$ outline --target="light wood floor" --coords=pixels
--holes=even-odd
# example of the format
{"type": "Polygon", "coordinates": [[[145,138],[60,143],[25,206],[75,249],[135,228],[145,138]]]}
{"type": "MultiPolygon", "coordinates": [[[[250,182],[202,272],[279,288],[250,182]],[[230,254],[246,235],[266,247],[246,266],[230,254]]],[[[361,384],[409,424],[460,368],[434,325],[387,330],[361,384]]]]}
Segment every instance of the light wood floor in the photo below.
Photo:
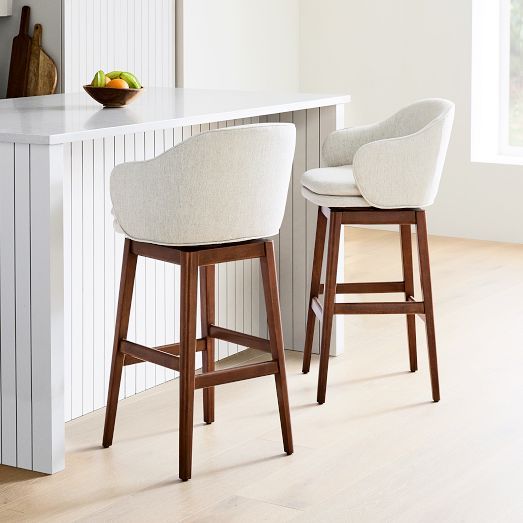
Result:
{"type": "MultiPolygon", "coordinates": [[[[294,456],[286,457],[282,453],[274,387],[270,377],[218,388],[216,423],[204,427],[199,407],[195,430],[193,479],[185,484],[177,481],[177,381],[121,402],[113,448],[104,451],[100,447],[104,411],[99,411],[67,424],[67,470],[49,478],[0,466],[0,521],[240,521],[311,521],[501,522],[523,520],[523,246],[432,237],[431,246],[442,395],[440,404],[430,403],[430,387],[422,324],[418,325],[420,372],[409,374],[404,317],[347,317],[346,354],[331,360],[326,405],[315,404],[317,356],[309,375],[301,375],[301,354],[288,352],[289,381],[296,448],[294,456]]],[[[350,229],[347,251],[348,278],[355,280],[397,279],[400,274],[398,235],[389,232],[350,229]]],[[[249,350],[231,359],[237,362],[259,356],[249,350]]]]}

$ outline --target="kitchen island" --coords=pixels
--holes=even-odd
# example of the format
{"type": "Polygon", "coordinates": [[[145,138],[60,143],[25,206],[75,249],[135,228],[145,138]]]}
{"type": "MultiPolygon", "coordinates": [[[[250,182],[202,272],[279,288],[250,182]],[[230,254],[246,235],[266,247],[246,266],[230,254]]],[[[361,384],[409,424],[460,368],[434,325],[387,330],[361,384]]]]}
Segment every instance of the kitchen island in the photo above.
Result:
{"type": "MultiPolygon", "coordinates": [[[[321,166],[321,145],[328,134],[344,125],[343,110],[351,97],[293,93],[265,93],[186,89],[148,88],[133,105],[120,109],[103,109],[84,93],[76,93],[0,101],[0,463],[52,474],[64,468],[64,422],[105,406],[112,347],[115,309],[118,291],[123,237],[114,233],[109,192],[110,173],[114,166],[124,162],[151,158],[197,133],[228,126],[262,122],[294,122],[297,130],[297,145],[285,217],[276,243],[283,325],[286,349],[302,350],[303,344],[317,209],[300,195],[300,176],[307,169],[321,166]]],[[[155,346],[173,342],[179,336],[179,268],[162,262],[140,259],[128,338],[144,345],[155,346]]],[[[219,265],[217,271],[217,324],[264,337],[267,333],[258,262],[248,261],[219,265]]],[[[147,363],[125,367],[120,396],[127,397],[176,377],[173,371],[147,363]]],[[[334,324],[332,354],[342,353],[342,316],[337,316],[334,324]]],[[[217,360],[239,351],[238,346],[218,341],[217,360]]]]}

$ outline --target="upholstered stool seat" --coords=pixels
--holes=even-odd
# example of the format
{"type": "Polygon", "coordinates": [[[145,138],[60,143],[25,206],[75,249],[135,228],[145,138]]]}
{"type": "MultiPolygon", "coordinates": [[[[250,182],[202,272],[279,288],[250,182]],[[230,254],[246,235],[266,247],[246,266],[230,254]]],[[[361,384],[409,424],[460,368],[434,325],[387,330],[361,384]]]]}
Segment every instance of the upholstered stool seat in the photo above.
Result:
{"type": "Polygon", "coordinates": [[[427,233],[424,208],[433,203],[437,193],[453,122],[454,104],[443,99],[428,99],[408,106],[384,121],[375,124],[336,131],[326,138],[323,148],[324,167],[307,171],[302,177],[302,194],[309,201],[319,206],[314,251],[303,365],[303,372],[309,372],[316,317],[321,321],[320,364],[317,395],[318,403],[325,402],[331,331],[334,314],[406,314],[410,365],[411,372],[417,369],[415,316],[421,316],[426,326],[433,400],[438,401],[440,397],[437,363],[427,233]],[[393,282],[337,283],[336,278],[341,227],[346,224],[355,225],[399,225],[402,257],[403,279],[393,282]],[[336,294],[359,294],[364,293],[404,293],[404,302],[336,302],[336,294]],[[416,227],[423,301],[415,301],[414,293],[411,225],[416,227]],[[327,227],[329,231],[324,285],[321,279],[327,227]]]}
{"type": "Polygon", "coordinates": [[[292,455],[293,448],[274,247],[271,237],[278,233],[284,214],[295,146],[295,128],[293,124],[275,123],[235,127],[210,131],[191,138],[149,161],[121,164],[112,171],[110,185],[115,229],[126,236],[124,248],[103,442],[105,448],[112,444],[123,367],[147,361],[179,372],[179,476],[183,481],[191,478],[194,395],[196,389],[203,389],[203,417],[206,424],[214,421],[214,388],[218,385],[270,375],[274,375],[284,451],[292,455]],[[156,347],[147,347],[127,338],[137,261],[138,256],[180,265],[180,340],[156,347]],[[268,339],[228,329],[216,323],[215,265],[243,260],[259,261],[267,314],[268,339]],[[232,368],[215,370],[215,339],[266,352],[268,359],[232,368]],[[200,280],[201,337],[197,338],[198,276],[200,280]],[[202,352],[202,374],[195,373],[196,352],[202,352]]]}
{"type": "Polygon", "coordinates": [[[316,168],[305,172],[302,178],[302,194],[305,198],[319,206],[336,207],[369,207],[368,202],[363,198],[354,178],[353,169],[352,165],[346,165],[342,166],[316,168]]]}
{"type": "Polygon", "coordinates": [[[304,173],[302,177],[302,185],[314,193],[325,195],[340,196],[361,196],[361,193],[355,181],[352,166],[347,165],[345,166],[329,167],[312,169],[304,173]]]}

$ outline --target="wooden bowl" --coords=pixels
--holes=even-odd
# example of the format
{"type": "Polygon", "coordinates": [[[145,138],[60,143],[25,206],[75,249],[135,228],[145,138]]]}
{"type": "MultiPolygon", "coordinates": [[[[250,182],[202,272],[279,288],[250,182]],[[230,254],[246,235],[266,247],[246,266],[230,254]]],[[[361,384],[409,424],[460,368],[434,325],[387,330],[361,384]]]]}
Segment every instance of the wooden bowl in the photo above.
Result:
{"type": "Polygon", "coordinates": [[[130,103],[140,95],[144,91],[143,87],[139,89],[123,89],[104,87],[94,87],[90,85],[84,85],[83,88],[93,99],[105,107],[110,108],[124,107],[130,103]]]}

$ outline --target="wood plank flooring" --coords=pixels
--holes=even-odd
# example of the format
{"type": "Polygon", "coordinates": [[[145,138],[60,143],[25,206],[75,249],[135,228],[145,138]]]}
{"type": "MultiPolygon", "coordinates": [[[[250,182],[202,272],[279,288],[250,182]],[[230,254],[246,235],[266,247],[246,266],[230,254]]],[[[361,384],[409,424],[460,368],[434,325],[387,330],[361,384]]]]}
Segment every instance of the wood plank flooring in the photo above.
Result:
{"type": "MultiPolygon", "coordinates": [[[[409,361],[404,317],[346,317],[346,353],[330,361],[327,401],[322,407],[315,403],[318,356],[313,356],[311,373],[301,375],[301,353],[287,352],[289,383],[296,453],[284,456],[272,376],[217,388],[216,423],[207,427],[202,420],[201,391],[196,396],[193,479],[185,484],[177,481],[177,380],[125,400],[120,404],[113,448],[102,450],[103,409],[66,424],[67,452],[66,471],[49,477],[0,466],[0,521],[198,521],[251,522],[255,521],[454,522],[523,521],[523,415],[523,246],[435,237],[430,240],[442,398],[440,404],[432,404],[423,325],[418,324],[419,372],[408,373],[409,361]]],[[[346,245],[346,271],[349,282],[400,278],[401,271],[398,233],[350,228],[346,245]]],[[[247,350],[221,362],[221,366],[267,357],[247,350]]]]}

